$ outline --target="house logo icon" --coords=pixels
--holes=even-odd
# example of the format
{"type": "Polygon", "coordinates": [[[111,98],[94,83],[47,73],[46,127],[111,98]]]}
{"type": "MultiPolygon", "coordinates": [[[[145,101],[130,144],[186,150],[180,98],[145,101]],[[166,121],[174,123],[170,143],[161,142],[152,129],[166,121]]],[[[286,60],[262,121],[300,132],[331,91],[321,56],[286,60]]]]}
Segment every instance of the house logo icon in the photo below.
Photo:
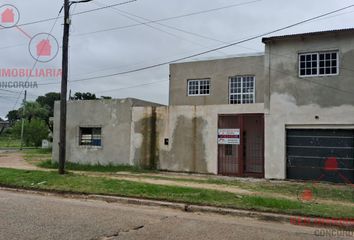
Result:
{"type": "Polygon", "coordinates": [[[19,22],[20,18],[20,14],[18,10],[15,6],[8,4],[0,6],[0,26],[6,28],[11,28],[16,26],[19,22]]]}
{"type": "Polygon", "coordinates": [[[1,19],[2,23],[14,23],[15,21],[15,17],[14,10],[9,8],[6,8],[1,14],[1,19]]]}
{"type": "Polygon", "coordinates": [[[37,47],[37,55],[38,57],[45,56],[51,56],[51,49],[52,49],[51,45],[50,40],[46,39],[41,40],[39,43],[38,42],[36,49],[37,47]]]}
{"type": "Polygon", "coordinates": [[[32,58],[36,61],[44,63],[53,60],[57,55],[59,51],[59,44],[57,40],[52,34],[48,33],[39,33],[32,37],[29,43],[29,52],[32,58]]]}

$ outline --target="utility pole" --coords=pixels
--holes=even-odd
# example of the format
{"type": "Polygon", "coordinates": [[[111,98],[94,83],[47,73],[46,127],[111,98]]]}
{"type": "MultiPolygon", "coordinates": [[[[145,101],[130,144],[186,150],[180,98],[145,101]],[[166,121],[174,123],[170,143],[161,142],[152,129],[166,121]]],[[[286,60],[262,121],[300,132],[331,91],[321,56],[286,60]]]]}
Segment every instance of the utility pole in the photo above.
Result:
{"type": "Polygon", "coordinates": [[[25,112],[26,102],[27,94],[27,90],[24,91],[23,107],[22,119],[21,134],[21,143],[20,148],[21,152],[23,149],[23,145],[24,139],[23,141],[24,135],[24,118],[25,112]]]}
{"type": "Polygon", "coordinates": [[[62,78],[61,85],[60,116],[59,151],[59,167],[58,171],[61,175],[65,174],[66,149],[66,132],[67,110],[67,94],[68,72],[68,63],[69,41],[69,33],[71,21],[70,18],[70,8],[72,4],[81,3],[85,3],[93,0],[88,0],[74,1],[64,0],[64,7],[63,5],[64,13],[64,26],[63,35],[62,58],[62,78]]]}
{"type": "Polygon", "coordinates": [[[68,53],[69,41],[70,19],[70,5],[69,0],[64,0],[64,29],[63,33],[62,62],[62,73],[61,90],[60,113],[60,118],[59,155],[59,174],[63,175],[65,172],[66,148],[66,130],[67,108],[67,92],[68,70],[68,53]]]}

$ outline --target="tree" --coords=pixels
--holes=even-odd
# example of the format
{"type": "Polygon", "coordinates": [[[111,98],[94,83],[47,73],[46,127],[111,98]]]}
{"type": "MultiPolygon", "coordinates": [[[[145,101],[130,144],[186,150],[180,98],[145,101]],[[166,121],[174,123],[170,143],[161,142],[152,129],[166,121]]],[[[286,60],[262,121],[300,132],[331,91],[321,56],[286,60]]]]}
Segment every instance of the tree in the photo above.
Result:
{"type": "Polygon", "coordinates": [[[92,93],[86,92],[88,93],[83,93],[77,92],[77,94],[76,92],[72,98],[72,100],[97,100],[96,95],[92,93]]]}
{"type": "Polygon", "coordinates": [[[23,117],[29,121],[30,123],[32,120],[33,119],[40,119],[45,121],[48,117],[49,116],[48,112],[49,112],[47,108],[43,108],[38,102],[26,102],[25,105],[25,110],[23,113],[23,107],[21,107],[18,111],[21,118],[23,117]]]}
{"type": "Polygon", "coordinates": [[[20,116],[18,110],[13,110],[9,112],[6,117],[8,120],[10,124],[10,126],[13,126],[20,118],[20,116]]]}
{"type": "Polygon", "coordinates": [[[59,101],[60,99],[60,93],[51,92],[49,93],[48,93],[43,96],[39,96],[36,100],[36,102],[40,104],[42,108],[47,109],[47,115],[44,120],[46,123],[51,132],[53,132],[53,126],[51,120],[50,122],[50,117],[53,117],[54,115],[54,107],[55,101],[59,101]]]}
{"type": "Polygon", "coordinates": [[[109,96],[108,96],[101,96],[102,101],[103,100],[108,100],[113,98],[109,96]]]}
{"type": "MultiPolygon", "coordinates": [[[[48,129],[44,120],[36,119],[32,119],[31,121],[27,120],[25,121],[24,134],[24,142],[26,146],[33,146],[37,147],[41,146],[42,142],[43,139],[47,139],[49,133],[48,129]]],[[[21,134],[21,125],[22,125],[20,121],[18,121],[13,127],[11,132],[15,138],[20,138],[21,134]]]]}
{"type": "Polygon", "coordinates": [[[41,106],[48,109],[50,118],[51,117],[54,116],[54,107],[55,101],[59,101],[60,99],[60,93],[59,93],[52,92],[48,93],[43,96],[39,96],[36,100],[41,106]]]}

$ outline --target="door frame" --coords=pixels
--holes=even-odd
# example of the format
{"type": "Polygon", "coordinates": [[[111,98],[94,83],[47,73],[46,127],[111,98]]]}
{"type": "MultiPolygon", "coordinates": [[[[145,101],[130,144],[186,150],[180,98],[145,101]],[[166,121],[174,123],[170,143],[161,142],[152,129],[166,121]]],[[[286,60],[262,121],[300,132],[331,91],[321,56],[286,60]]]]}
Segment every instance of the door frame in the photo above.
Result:
{"type": "Polygon", "coordinates": [[[217,145],[217,157],[218,155],[217,164],[217,174],[220,175],[227,176],[242,177],[263,178],[265,177],[265,130],[264,113],[249,113],[245,114],[218,114],[217,125],[217,129],[219,129],[220,123],[220,117],[240,117],[240,145],[238,145],[238,146],[240,150],[240,155],[241,157],[239,162],[238,165],[239,172],[235,174],[228,174],[220,173],[219,168],[219,145],[217,145]],[[248,116],[262,116],[263,134],[263,139],[262,150],[263,154],[262,163],[263,167],[262,168],[262,173],[249,173],[245,172],[245,165],[244,146],[243,135],[244,123],[244,119],[248,116]]]}

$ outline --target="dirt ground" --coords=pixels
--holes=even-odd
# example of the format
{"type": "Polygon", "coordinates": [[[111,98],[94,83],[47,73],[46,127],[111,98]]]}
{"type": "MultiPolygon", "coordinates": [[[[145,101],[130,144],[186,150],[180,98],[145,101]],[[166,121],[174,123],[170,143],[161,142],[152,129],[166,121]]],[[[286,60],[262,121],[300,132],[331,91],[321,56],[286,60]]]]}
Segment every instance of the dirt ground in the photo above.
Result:
{"type": "Polygon", "coordinates": [[[32,170],[38,170],[39,168],[25,161],[23,153],[22,153],[15,151],[0,151],[0,168],[11,168],[15,169],[32,170]]]}

